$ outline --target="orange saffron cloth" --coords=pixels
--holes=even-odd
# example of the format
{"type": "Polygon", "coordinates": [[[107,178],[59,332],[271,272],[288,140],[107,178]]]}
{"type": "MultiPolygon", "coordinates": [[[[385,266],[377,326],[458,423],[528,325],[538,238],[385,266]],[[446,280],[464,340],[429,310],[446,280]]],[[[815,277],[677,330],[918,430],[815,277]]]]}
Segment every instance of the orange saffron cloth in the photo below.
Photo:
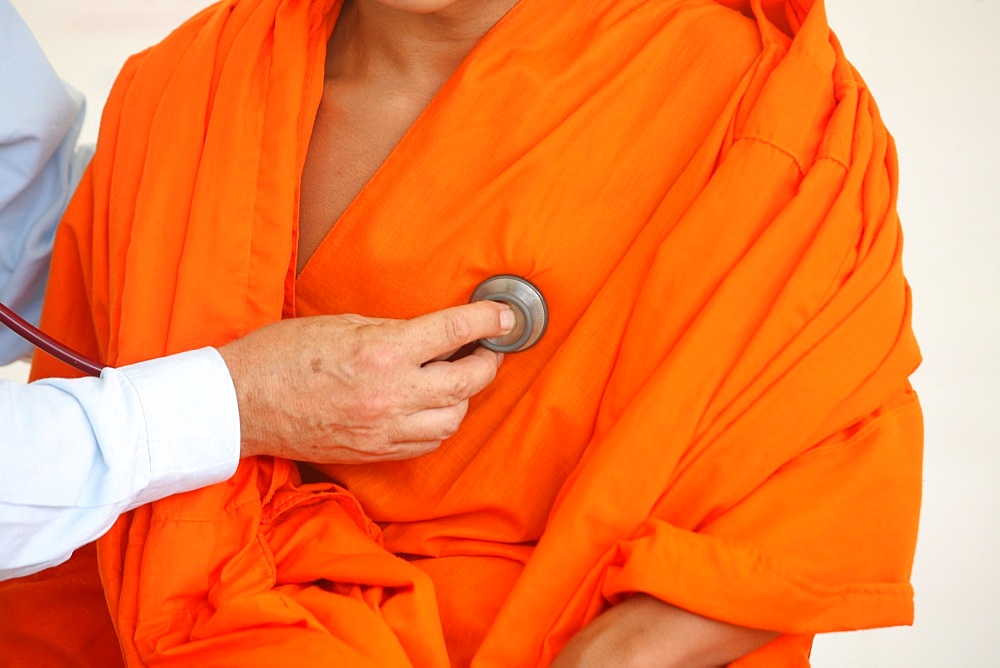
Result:
{"type": "MultiPolygon", "coordinates": [[[[403,318],[466,301],[474,286],[495,273],[524,275],[546,294],[552,319],[536,348],[508,356],[495,383],[474,400],[461,431],[433,454],[406,462],[313,468],[266,457],[245,460],[229,482],[155,502],[124,515],[96,546],[83,549],[67,565],[0,587],[0,655],[30,664],[42,657],[118,660],[119,646],[128,665],[545,665],[584,624],[631,593],[644,592],[706,617],[781,632],[779,639],[735,663],[739,666],[805,666],[814,633],[912,623],[913,595],[909,582],[920,504],[922,419],[907,378],[919,362],[902,265],[894,148],[868,89],[841,52],[819,0],[521,1],[477,45],[296,276],[299,182],[323,85],[325,49],[340,7],[334,0],[230,0],[208,9],[126,64],[108,100],[96,155],[59,231],[43,327],[113,366],[227,341],[282,317],[345,312],[403,318]]],[[[71,375],[70,369],[40,355],[34,376],[71,375]]]]}

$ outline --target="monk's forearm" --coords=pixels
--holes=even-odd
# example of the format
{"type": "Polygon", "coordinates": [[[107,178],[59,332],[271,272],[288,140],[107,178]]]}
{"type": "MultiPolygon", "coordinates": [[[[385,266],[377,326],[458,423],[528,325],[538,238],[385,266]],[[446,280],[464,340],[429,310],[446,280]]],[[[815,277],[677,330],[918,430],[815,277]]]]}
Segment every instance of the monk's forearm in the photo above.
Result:
{"type": "Polygon", "coordinates": [[[579,632],[564,649],[552,665],[558,668],[619,665],[623,666],[690,667],[723,666],[757,649],[776,637],[778,633],[728,624],[697,615],[643,594],[638,594],[602,614],[579,632]]]}

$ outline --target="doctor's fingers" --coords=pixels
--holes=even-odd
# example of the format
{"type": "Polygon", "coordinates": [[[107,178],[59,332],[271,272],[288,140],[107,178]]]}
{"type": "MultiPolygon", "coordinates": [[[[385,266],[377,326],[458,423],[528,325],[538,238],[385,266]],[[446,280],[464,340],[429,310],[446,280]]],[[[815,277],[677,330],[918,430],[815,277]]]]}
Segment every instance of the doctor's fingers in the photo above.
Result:
{"type": "Polygon", "coordinates": [[[415,386],[416,395],[413,399],[416,409],[442,408],[458,404],[481,392],[495,380],[499,368],[503,361],[503,355],[478,347],[470,354],[454,361],[438,361],[429,363],[418,370],[419,383],[415,386]]]}
{"type": "MultiPolygon", "coordinates": [[[[411,456],[418,456],[436,450],[442,442],[454,436],[459,429],[468,411],[468,400],[456,404],[440,408],[433,408],[419,411],[408,416],[399,423],[399,431],[396,437],[404,440],[406,447],[411,449],[411,456]]],[[[401,444],[397,442],[393,449],[401,449],[401,444]]]]}
{"type": "Polygon", "coordinates": [[[418,364],[450,354],[465,345],[481,339],[501,336],[511,331],[516,323],[515,315],[508,304],[485,300],[445,309],[414,318],[401,324],[408,359],[418,364]]]}

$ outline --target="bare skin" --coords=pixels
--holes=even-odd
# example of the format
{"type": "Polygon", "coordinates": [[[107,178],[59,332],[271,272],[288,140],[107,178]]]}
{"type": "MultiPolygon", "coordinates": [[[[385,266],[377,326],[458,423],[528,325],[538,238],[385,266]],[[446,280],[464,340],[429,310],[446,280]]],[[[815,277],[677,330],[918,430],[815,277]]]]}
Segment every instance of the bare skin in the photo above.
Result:
{"type": "MultiPolygon", "coordinates": [[[[328,47],[324,92],[316,120],[303,175],[300,214],[299,265],[300,271],[323,239],[473,47],[518,0],[346,0],[328,47]]],[[[723,665],[760,647],[778,634],[772,632],[737,627],[702,617],[647,596],[638,595],[602,614],[571,641],[555,664],[562,667],[622,665],[691,666],[723,665]]]]}
{"type": "Polygon", "coordinates": [[[300,272],[325,236],[392,151],[428,104],[483,35],[515,4],[516,0],[400,0],[381,2],[370,0],[346,0],[328,47],[325,84],[302,177],[300,209],[298,267],[300,272]]]}
{"type": "Polygon", "coordinates": [[[637,594],[605,612],[585,627],[571,640],[552,664],[553,668],[621,666],[659,668],[707,668],[724,666],[760,647],[777,637],[777,633],[728,624],[697,615],[643,594],[637,594]]]}
{"type": "Polygon", "coordinates": [[[287,320],[267,326],[218,349],[233,377],[239,407],[243,456],[266,454],[315,463],[356,463],[410,458],[426,454],[456,432],[467,410],[469,398],[492,382],[503,357],[483,348],[455,362],[433,361],[479,338],[495,336],[514,327],[511,309],[493,302],[480,302],[444,310],[407,321],[371,319],[353,315],[325,316],[287,320]]]}

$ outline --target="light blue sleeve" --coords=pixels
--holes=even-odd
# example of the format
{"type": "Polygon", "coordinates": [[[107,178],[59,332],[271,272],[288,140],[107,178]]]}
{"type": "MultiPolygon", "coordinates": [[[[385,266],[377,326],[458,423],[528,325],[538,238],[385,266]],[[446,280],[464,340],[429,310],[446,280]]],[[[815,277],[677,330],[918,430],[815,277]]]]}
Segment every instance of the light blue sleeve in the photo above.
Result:
{"type": "MultiPolygon", "coordinates": [[[[119,369],[106,369],[100,379],[44,380],[27,385],[0,379],[0,579],[22,576],[66,561],[75,549],[105,533],[121,512],[146,502],[227,479],[236,470],[240,447],[239,416],[234,387],[226,365],[216,350],[209,348],[119,369]]],[[[83,116],[83,99],[62,84],[9,0],[0,0],[0,300],[29,320],[37,323],[46,281],[54,231],[89,156],[74,149],[83,116]]],[[[30,347],[0,325],[0,365],[30,353],[30,347]]]]}
{"type": "Polygon", "coordinates": [[[50,379],[26,385],[0,379],[0,580],[22,576],[62,563],[78,547],[102,536],[122,512],[147,502],[225,480],[235,472],[240,453],[239,418],[236,396],[226,365],[216,349],[206,348],[116,369],[105,369],[100,378],[50,379]]]}
{"type": "MultiPolygon", "coordinates": [[[[8,0],[0,0],[0,301],[30,322],[37,324],[46,282],[55,228],[90,156],[90,149],[77,150],[76,144],[84,114],[84,103],[81,95],[65,86],[55,73],[34,37],[8,0]]],[[[31,353],[30,346],[4,327],[0,327],[0,366],[31,353]]]]}

